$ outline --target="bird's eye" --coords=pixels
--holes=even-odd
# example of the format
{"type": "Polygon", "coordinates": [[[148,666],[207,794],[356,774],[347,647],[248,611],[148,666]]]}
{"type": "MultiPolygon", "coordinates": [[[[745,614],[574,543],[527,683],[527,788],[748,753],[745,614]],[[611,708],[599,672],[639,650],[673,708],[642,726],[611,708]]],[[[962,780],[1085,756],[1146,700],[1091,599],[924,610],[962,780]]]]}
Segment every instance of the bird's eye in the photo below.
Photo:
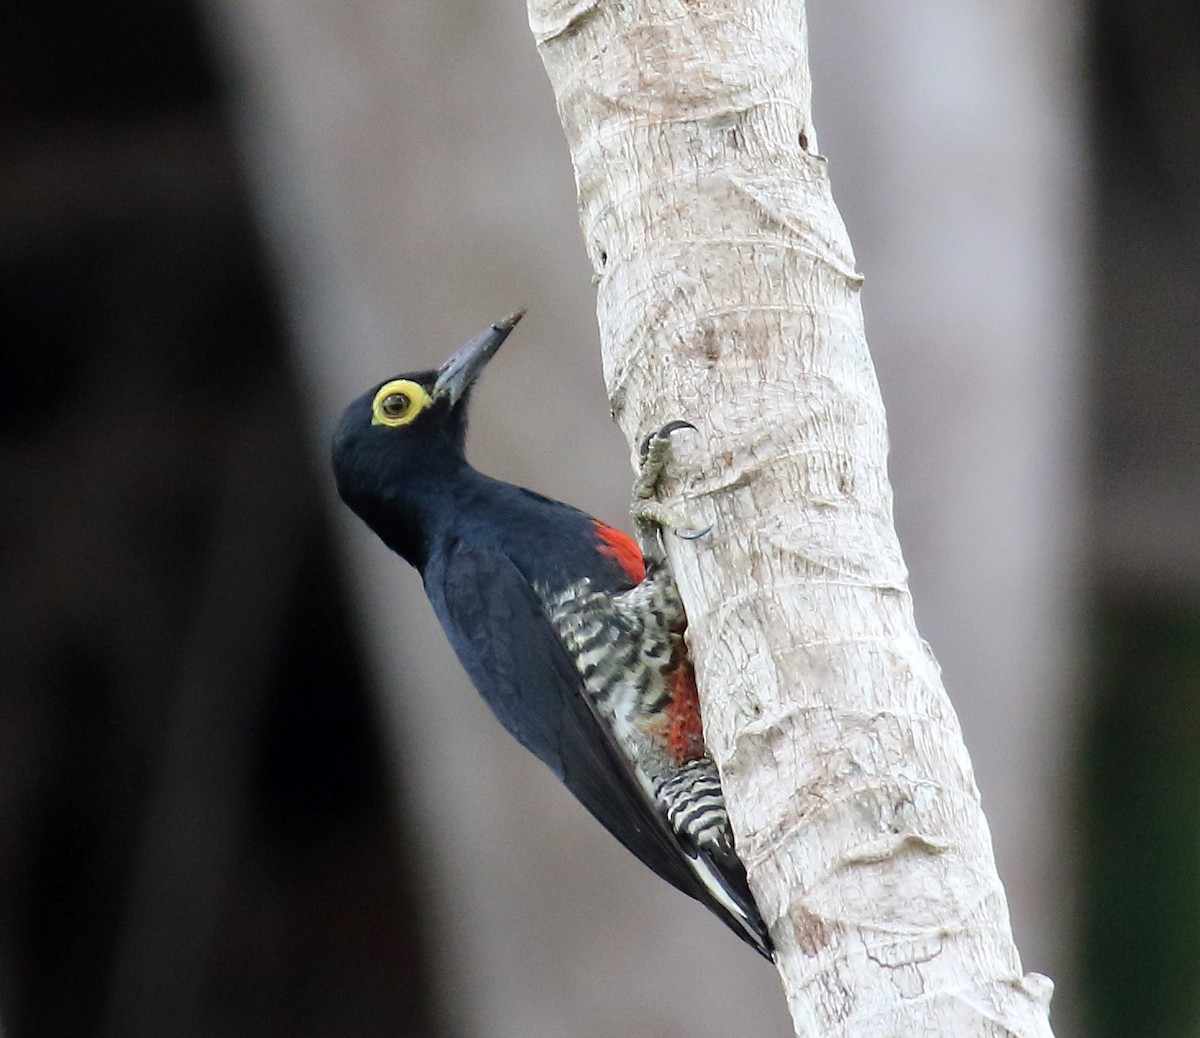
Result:
{"type": "Polygon", "coordinates": [[[403,417],[412,405],[411,397],[403,393],[391,393],[382,400],[380,406],[381,411],[389,417],[394,419],[403,417]]]}
{"type": "Polygon", "coordinates": [[[430,404],[431,400],[428,392],[419,382],[407,379],[397,379],[384,384],[377,392],[374,398],[372,408],[372,424],[396,427],[410,424],[430,404]]]}

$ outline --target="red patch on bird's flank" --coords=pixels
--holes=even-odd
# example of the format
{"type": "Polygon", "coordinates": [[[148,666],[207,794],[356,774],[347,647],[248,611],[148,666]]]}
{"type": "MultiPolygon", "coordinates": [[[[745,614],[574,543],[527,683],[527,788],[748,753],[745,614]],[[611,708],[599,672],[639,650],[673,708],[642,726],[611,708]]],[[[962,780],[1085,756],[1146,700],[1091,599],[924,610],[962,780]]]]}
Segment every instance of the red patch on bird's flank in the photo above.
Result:
{"type": "Polygon", "coordinates": [[[601,544],[598,551],[617,562],[634,583],[640,583],[645,577],[644,563],[641,551],[636,542],[626,534],[597,520],[593,520],[601,544]]]}
{"type": "Polygon", "coordinates": [[[693,667],[689,659],[682,658],[667,677],[673,693],[671,702],[664,708],[669,720],[667,735],[669,751],[677,764],[683,764],[703,756],[705,750],[700,711],[693,667]]]}

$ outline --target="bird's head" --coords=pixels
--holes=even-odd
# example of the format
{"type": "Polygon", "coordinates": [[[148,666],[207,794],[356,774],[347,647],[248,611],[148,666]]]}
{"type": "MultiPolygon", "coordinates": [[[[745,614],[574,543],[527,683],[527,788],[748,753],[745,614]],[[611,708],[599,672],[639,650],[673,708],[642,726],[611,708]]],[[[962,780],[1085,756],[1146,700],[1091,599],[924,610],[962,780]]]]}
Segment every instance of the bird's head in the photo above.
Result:
{"type": "Polygon", "coordinates": [[[422,485],[440,474],[456,472],[463,464],[467,406],[470,388],[524,313],[520,311],[498,322],[468,341],[438,369],[397,376],[369,390],[347,406],[332,440],[332,460],[338,491],[343,500],[370,525],[377,527],[378,511],[392,501],[418,493],[422,485]]]}

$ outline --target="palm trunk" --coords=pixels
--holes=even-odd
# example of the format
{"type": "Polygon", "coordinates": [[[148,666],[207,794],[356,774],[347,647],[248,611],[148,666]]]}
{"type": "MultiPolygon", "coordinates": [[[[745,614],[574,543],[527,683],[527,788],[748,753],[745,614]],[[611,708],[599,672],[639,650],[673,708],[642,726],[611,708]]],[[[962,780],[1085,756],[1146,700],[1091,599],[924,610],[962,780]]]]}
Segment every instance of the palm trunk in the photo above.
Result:
{"type": "Polygon", "coordinates": [[[778,963],[798,1036],[1048,1034],[1049,980],[1022,973],[970,763],[935,661],[917,632],[892,517],[884,413],[864,334],[854,261],[812,129],[804,9],[801,0],[694,2],[639,0],[618,4],[530,1],[530,22],[554,90],[574,163],[582,228],[596,276],[605,372],[615,417],[632,444],[671,418],[687,418],[699,432],[677,436],[667,503],[692,526],[712,526],[709,536],[668,545],[689,616],[708,744],[717,762],[751,883],[778,947],[778,963]]]}

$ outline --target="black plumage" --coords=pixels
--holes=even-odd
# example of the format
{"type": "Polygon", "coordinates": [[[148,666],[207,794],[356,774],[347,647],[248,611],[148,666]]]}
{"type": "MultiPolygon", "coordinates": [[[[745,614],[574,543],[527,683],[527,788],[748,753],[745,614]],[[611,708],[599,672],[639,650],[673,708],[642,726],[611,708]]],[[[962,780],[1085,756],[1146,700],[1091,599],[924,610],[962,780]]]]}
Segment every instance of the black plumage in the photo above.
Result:
{"type": "Polygon", "coordinates": [[[464,454],[467,402],[471,385],[519,318],[517,314],[474,338],[440,369],[399,376],[372,389],[348,406],[334,438],[332,456],[338,490],[344,501],[393,549],[420,571],[430,602],[469,677],[503,726],[551,769],[592,815],[649,867],[680,890],[701,901],[758,951],[769,956],[772,948],[737,858],[727,849],[704,847],[668,822],[663,805],[655,802],[645,777],[584,685],[581,659],[574,657],[547,612],[549,602],[561,605],[578,587],[616,597],[633,589],[641,575],[640,558],[632,542],[570,506],[482,474],[469,465],[464,454]]]}

